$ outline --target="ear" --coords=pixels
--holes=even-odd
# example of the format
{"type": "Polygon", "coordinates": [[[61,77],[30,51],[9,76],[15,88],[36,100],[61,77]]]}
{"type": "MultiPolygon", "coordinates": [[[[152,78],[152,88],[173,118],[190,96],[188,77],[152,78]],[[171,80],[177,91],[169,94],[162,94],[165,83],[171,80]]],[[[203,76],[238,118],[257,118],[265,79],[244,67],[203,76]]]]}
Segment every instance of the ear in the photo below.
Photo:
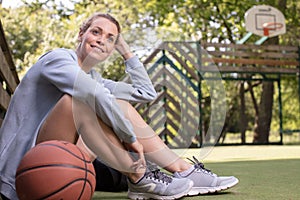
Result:
{"type": "Polygon", "coordinates": [[[78,38],[77,37],[78,42],[82,42],[83,32],[81,31],[79,31],[78,38]]]}

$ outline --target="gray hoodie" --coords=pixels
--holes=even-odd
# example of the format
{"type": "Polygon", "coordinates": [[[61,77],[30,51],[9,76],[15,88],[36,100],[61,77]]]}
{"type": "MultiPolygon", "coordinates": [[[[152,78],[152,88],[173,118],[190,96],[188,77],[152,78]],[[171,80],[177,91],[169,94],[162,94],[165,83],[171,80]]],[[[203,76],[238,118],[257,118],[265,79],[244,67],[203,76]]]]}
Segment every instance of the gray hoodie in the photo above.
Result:
{"type": "Polygon", "coordinates": [[[128,120],[126,119],[115,101],[116,98],[136,102],[147,102],[152,100],[156,97],[156,93],[152,84],[142,63],[135,57],[131,58],[125,62],[127,72],[131,79],[131,84],[123,82],[117,82],[102,78],[100,74],[93,70],[86,74],[78,64],[77,55],[73,50],[63,49],[56,49],[45,54],[31,67],[18,86],[12,98],[0,131],[0,192],[4,195],[11,199],[18,199],[15,190],[15,173],[19,163],[25,153],[34,146],[39,129],[45,119],[53,107],[64,94],[68,94],[90,105],[101,119],[112,128],[121,141],[129,143],[134,142],[136,139],[132,126],[128,120]]]}

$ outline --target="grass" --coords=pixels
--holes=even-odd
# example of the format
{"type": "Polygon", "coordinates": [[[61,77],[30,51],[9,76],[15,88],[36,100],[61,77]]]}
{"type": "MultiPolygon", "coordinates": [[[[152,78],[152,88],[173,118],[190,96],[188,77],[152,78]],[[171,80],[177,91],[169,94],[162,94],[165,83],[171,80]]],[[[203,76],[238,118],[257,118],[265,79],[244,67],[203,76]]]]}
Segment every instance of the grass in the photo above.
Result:
{"type": "MultiPolygon", "coordinates": [[[[205,162],[205,167],[220,175],[235,175],[240,181],[238,185],[228,190],[219,193],[183,198],[182,200],[253,200],[296,200],[300,199],[300,193],[299,189],[300,183],[300,145],[281,145],[279,146],[272,145],[268,146],[238,146],[216,147],[206,149],[173,150],[179,155],[184,158],[194,155],[201,158],[205,162]]],[[[104,192],[95,192],[93,200],[122,200],[127,199],[127,193],[125,192],[116,193],[104,192]]]]}
{"type": "MultiPolygon", "coordinates": [[[[227,162],[223,163],[210,163],[206,165],[210,169],[219,174],[232,174],[239,178],[240,182],[238,185],[226,191],[215,194],[204,195],[192,197],[185,197],[184,200],[209,200],[211,199],[228,200],[236,199],[234,200],[278,200],[296,200],[300,199],[299,184],[300,186],[300,159],[295,160],[278,160],[256,161],[227,162]]],[[[96,192],[94,196],[93,200],[100,199],[118,200],[127,199],[125,192],[121,193],[96,192]]]]}
{"type": "MultiPolygon", "coordinates": [[[[212,199],[225,200],[290,200],[296,200],[300,199],[299,184],[300,186],[300,146],[239,146],[235,147],[216,147],[210,152],[208,156],[203,159],[207,168],[220,175],[233,175],[239,178],[240,182],[238,185],[228,190],[215,194],[204,195],[192,197],[186,197],[182,200],[208,200],[212,199]]],[[[110,200],[122,200],[127,199],[126,192],[119,193],[99,192],[95,192],[93,200],[107,199],[110,200]]],[[[188,150],[182,157],[193,155],[197,154],[197,150],[188,150]]]]}

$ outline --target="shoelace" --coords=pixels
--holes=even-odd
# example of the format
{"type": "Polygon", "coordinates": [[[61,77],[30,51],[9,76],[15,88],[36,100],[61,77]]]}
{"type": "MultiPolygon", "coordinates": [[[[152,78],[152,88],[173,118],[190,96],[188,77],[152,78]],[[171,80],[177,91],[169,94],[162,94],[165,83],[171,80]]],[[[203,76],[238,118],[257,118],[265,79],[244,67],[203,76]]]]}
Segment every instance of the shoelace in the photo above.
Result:
{"type": "Polygon", "coordinates": [[[172,178],[159,170],[160,169],[157,169],[153,171],[149,171],[145,173],[145,177],[148,178],[148,177],[151,178],[156,179],[163,182],[164,183],[170,183],[172,182],[172,178]]]}
{"type": "Polygon", "coordinates": [[[193,160],[189,158],[186,159],[190,160],[194,165],[195,169],[198,169],[203,170],[210,174],[214,174],[211,172],[211,170],[205,168],[203,163],[199,161],[196,157],[193,156],[193,160]]]}

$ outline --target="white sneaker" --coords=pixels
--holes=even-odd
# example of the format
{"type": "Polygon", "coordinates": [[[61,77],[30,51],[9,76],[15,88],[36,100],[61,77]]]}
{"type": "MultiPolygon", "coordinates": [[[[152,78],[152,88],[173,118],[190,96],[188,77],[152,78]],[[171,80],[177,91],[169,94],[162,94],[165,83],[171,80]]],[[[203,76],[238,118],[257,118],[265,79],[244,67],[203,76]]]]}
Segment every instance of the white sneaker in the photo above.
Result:
{"type": "Polygon", "coordinates": [[[194,161],[192,161],[194,164],[194,168],[189,171],[188,172],[187,170],[185,175],[181,175],[184,173],[177,173],[179,172],[174,173],[174,177],[179,178],[187,178],[193,181],[194,184],[192,188],[188,193],[188,196],[192,196],[202,194],[212,193],[217,192],[228,189],[236,185],[239,181],[238,179],[233,176],[225,176],[227,177],[220,176],[220,177],[213,173],[209,170],[204,168],[204,167],[203,163],[199,162],[194,156],[194,161]]]}
{"type": "Polygon", "coordinates": [[[181,178],[180,179],[169,176],[158,169],[154,171],[147,171],[142,179],[138,183],[133,183],[128,179],[128,197],[131,199],[160,199],[178,199],[182,197],[187,195],[194,183],[189,179],[181,178]]]}

